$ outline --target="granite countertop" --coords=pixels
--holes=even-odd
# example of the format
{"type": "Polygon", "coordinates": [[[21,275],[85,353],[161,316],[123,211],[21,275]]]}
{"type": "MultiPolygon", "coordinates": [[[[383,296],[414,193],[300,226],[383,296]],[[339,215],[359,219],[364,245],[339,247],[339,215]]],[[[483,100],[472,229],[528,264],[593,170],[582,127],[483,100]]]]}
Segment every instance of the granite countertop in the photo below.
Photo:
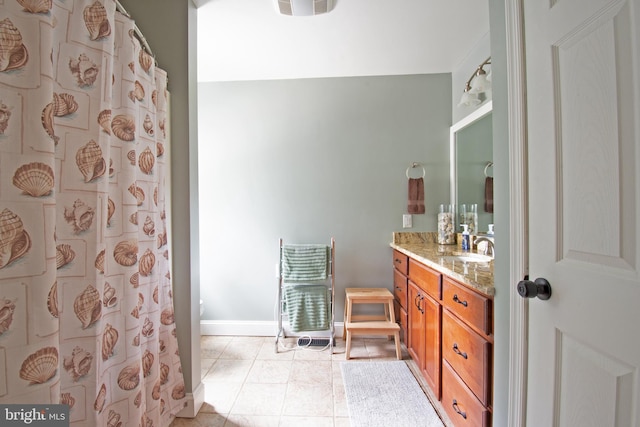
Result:
{"type": "Polygon", "coordinates": [[[489,296],[495,295],[493,268],[493,260],[488,267],[472,263],[468,265],[460,261],[448,261],[442,257],[466,254],[456,245],[437,245],[437,234],[433,232],[394,232],[391,247],[431,268],[489,296]]]}

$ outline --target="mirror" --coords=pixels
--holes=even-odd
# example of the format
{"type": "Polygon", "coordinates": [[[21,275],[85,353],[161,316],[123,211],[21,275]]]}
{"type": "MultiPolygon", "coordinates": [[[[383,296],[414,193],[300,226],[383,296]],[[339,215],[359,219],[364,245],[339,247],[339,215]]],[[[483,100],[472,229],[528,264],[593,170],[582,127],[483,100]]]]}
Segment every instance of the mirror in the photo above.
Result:
{"type": "Polygon", "coordinates": [[[478,220],[478,229],[475,233],[485,233],[488,229],[488,224],[493,223],[493,210],[485,205],[485,195],[486,177],[493,177],[492,108],[492,102],[489,101],[450,128],[450,179],[451,199],[450,203],[456,206],[456,231],[461,233],[459,209],[461,204],[477,204],[478,220]]]}

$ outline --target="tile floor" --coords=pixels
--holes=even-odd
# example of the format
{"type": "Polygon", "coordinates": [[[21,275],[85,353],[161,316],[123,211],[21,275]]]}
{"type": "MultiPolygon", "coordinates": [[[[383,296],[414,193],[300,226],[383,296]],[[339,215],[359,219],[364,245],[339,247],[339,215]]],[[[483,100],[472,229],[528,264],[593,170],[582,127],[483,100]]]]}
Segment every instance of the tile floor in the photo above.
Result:
{"type": "MultiPolygon", "coordinates": [[[[275,353],[274,337],[203,336],[201,340],[202,376],[205,389],[205,403],[195,419],[176,418],[170,427],[260,427],[281,426],[346,427],[350,425],[340,367],[345,358],[344,340],[337,338],[333,356],[328,350],[314,351],[318,347],[275,353]]],[[[396,360],[394,343],[383,338],[353,338],[351,356],[353,361],[374,360],[396,360]]],[[[286,340],[284,344],[293,347],[296,343],[296,339],[286,340]]],[[[409,359],[408,355],[403,345],[403,359],[409,359]]]]}

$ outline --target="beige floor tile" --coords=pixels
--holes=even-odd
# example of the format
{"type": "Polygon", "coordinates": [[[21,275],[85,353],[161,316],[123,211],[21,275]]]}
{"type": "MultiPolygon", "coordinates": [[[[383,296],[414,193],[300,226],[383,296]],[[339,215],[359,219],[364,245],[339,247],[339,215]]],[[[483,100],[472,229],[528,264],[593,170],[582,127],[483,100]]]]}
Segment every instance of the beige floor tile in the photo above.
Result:
{"type": "Polygon", "coordinates": [[[345,349],[343,348],[336,351],[332,354],[332,361],[344,361],[346,360],[345,353],[345,349]]]}
{"type": "Polygon", "coordinates": [[[206,398],[205,401],[202,406],[199,412],[200,413],[215,413],[217,412],[214,407],[210,404],[206,402],[206,398]]]}
{"type": "Polygon", "coordinates": [[[346,396],[344,388],[342,381],[338,382],[334,381],[333,386],[333,394],[334,412],[334,416],[347,417],[349,416],[348,408],[346,400],[346,396]]]}
{"type": "Polygon", "coordinates": [[[332,374],[332,380],[334,384],[337,382],[341,384],[342,384],[342,379],[341,364],[345,361],[333,360],[331,364],[332,374]]]}
{"type": "Polygon", "coordinates": [[[201,358],[201,368],[204,369],[209,369],[215,362],[217,358],[201,358]]]}
{"type": "Polygon", "coordinates": [[[273,339],[268,342],[263,343],[257,356],[256,357],[257,360],[292,360],[294,356],[294,351],[283,351],[280,347],[278,352],[276,354],[275,347],[275,339],[273,339]]]}
{"type": "Polygon", "coordinates": [[[350,359],[369,359],[369,354],[366,347],[364,340],[360,339],[352,339],[351,344],[350,355],[350,359]]]}
{"type": "Polygon", "coordinates": [[[200,354],[202,359],[218,359],[224,350],[224,348],[207,349],[201,348],[201,350],[200,354]]]}
{"type": "Polygon", "coordinates": [[[205,378],[208,373],[209,369],[207,368],[201,368],[201,377],[200,375],[201,380],[205,378]]]}
{"type": "Polygon", "coordinates": [[[333,417],[307,417],[287,416],[283,416],[280,420],[279,427],[334,427],[334,421],[333,417]]]}
{"type": "Polygon", "coordinates": [[[205,348],[209,348],[210,346],[217,345],[225,345],[233,340],[234,336],[224,336],[220,335],[220,336],[203,335],[201,338],[201,347],[205,348]]]}
{"type": "Polygon", "coordinates": [[[292,363],[292,368],[289,382],[307,384],[331,384],[332,380],[332,362],[329,360],[324,361],[312,360],[294,360],[292,363]]]}
{"type": "Polygon", "coordinates": [[[319,384],[307,382],[303,383],[297,383],[289,382],[284,403],[283,415],[292,416],[333,417],[333,390],[331,384],[319,384]]]}
{"type": "Polygon", "coordinates": [[[260,336],[236,336],[232,339],[231,343],[253,343],[259,345],[261,345],[266,342],[269,342],[271,338],[270,337],[260,336]]]}
{"type": "Polygon", "coordinates": [[[231,414],[252,415],[259,415],[280,416],[287,388],[287,384],[262,384],[246,383],[243,386],[231,410],[231,414]]]}
{"type": "Polygon", "coordinates": [[[204,378],[208,372],[215,362],[216,359],[208,359],[202,358],[201,361],[201,378],[204,378]]]}
{"type": "Polygon", "coordinates": [[[334,420],[334,427],[350,427],[351,425],[349,417],[335,417],[334,420]]]}
{"type": "Polygon", "coordinates": [[[229,413],[239,394],[242,387],[242,383],[228,383],[215,382],[211,383],[205,383],[205,403],[208,405],[204,407],[207,413],[213,412],[221,414],[227,414],[229,413]]]}
{"type": "Polygon", "coordinates": [[[270,416],[256,415],[254,416],[250,415],[230,414],[224,427],[278,427],[280,418],[279,416],[270,416]]]}
{"type": "Polygon", "coordinates": [[[275,360],[256,360],[253,365],[246,379],[246,383],[287,383],[289,379],[292,368],[292,361],[287,360],[283,361],[275,360]]]}
{"type": "Polygon", "coordinates": [[[236,382],[243,383],[253,364],[253,360],[240,360],[234,359],[228,360],[218,359],[213,365],[203,379],[203,382],[223,382],[227,383],[232,382],[236,382]]]}
{"type": "Polygon", "coordinates": [[[222,359],[249,360],[254,360],[260,351],[264,342],[264,337],[234,337],[226,346],[219,358],[222,359]]]}
{"type": "Polygon", "coordinates": [[[383,338],[379,339],[365,339],[365,346],[367,351],[370,358],[379,360],[392,358],[397,360],[395,345],[394,339],[390,341],[383,338]]]}
{"type": "Polygon", "coordinates": [[[226,347],[233,337],[206,336],[201,338],[201,358],[206,359],[215,359],[219,357],[222,353],[226,347]]]}
{"type": "Polygon", "coordinates": [[[195,419],[183,418],[175,418],[169,427],[199,427],[195,419]]]}
{"type": "Polygon", "coordinates": [[[204,413],[200,412],[195,419],[198,424],[196,425],[203,427],[221,427],[225,426],[226,420],[226,416],[220,414],[204,413]]]}
{"type": "MultiPolygon", "coordinates": [[[[332,354],[329,350],[317,351],[317,346],[306,350],[283,351],[285,346],[296,347],[297,338],[282,339],[283,346],[279,352],[275,353],[275,337],[254,337],[206,336],[201,338],[201,367],[205,389],[205,403],[195,419],[176,419],[170,427],[269,427],[273,426],[318,427],[350,427],[348,410],[340,365],[351,361],[345,361],[345,342],[337,336],[332,354]]],[[[382,337],[355,337],[352,341],[351,354],[353,362],[387,360],[395,360],[395,343],[382,337]]],[[[408,353],[403,345],[403,358],[408,358],[408,353]]]]}

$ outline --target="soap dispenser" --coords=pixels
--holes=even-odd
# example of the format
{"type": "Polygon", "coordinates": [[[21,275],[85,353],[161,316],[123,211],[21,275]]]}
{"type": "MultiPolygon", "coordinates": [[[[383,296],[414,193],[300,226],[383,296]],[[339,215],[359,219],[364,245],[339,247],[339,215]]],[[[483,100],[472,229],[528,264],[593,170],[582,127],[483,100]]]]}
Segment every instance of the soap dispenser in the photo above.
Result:
{"type": "Polygon", "coordinates": [[[462,242],[461,246],[463,251],[469,251],[470,249],[470,235],[468,229],[468,224],[461,224],[463,228],[462,237],[462,242]]]}

